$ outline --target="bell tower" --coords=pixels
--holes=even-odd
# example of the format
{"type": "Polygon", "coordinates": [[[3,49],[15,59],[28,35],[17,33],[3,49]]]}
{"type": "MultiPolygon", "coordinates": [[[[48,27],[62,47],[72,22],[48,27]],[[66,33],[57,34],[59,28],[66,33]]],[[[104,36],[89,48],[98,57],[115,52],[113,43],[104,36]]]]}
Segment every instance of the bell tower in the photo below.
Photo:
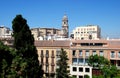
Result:
{"type": "Polygon", "coordinates": [[[68,22],[68,18],[65,14],[62,19],[62,33],[63,31],[62,35],[66,38],[70,37],[67,35],[69,35],[69,31],[68,22]]]}

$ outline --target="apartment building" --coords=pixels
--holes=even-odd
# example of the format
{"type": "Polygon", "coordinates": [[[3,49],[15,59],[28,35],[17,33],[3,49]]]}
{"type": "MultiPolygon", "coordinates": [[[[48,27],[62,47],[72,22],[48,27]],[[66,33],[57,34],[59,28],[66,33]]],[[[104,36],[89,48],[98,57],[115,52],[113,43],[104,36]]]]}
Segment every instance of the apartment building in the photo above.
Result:
{"type": "Polygon", "coordinates": [[[68,51],[68,58],[69,56],[69,46],[70,48],[69,44],[70,46],[70,41],[66,40],[68,41],[65,41],[61,40],[63,41],[59,40],[61,41],[49,40],[50,41],[46,40],[40,41],[39,39],[39,41],[35,41],[35,45],[37,49],[38,53],[39,58],[38,56],[38,58],[43,67],[44,72],[44,76],[50,78],[56,78],[56,68],[58,67],[56,63],[57,63],[57,62],[60,58],[59,57],[61,49],[62,47],[67,53],[68,51]]]}
{"type": "Polygon", "coordinates": [[[12,30],[11,32],[10,28],[4,26],[0,26],[0,38],[11,38],[12,30]]]}
{"type": "MultiPolygon", "coordinates": [[[[58,67],[56,63],[60,58],[59,59],[59,54],[61,50],[62,47],[67,53],[69,60],[68,62],[70,73],[71,76],[75,76],[77,78],[84,78],[85,75],[87,75],[91,78],[92,78],[92,74],[97,73],[93,71],[92,72],[92,67],[89,66],[87,62],[88,59],[90,55],[96,55],[103,56],[109,60],[112,64],[116,65],[117,68],[120,69],[120,39],[116,39],[102,40],[103,39],[95,40],[78,40],[72,39],[74,40],[41,40],[43,41],[37,40],[35,41],[35,45],[37,49],[40,63],[41,64],[43,65],[44,75],[45,76],[51,78],[55,78],[56,68],[58,67]]],[[[7,45],[12,46],[13,39],[0,39],[7,45]]]]}
{"type": "MultiPolygon", "coordinates": [[[[49,41],[37,41],[35,44],[37,48],[39,56],[39,58],[40,62],[44,64],[43,68],[46,72],[49,72],[49,76],[52,71],[54,68],[54,76],[55,78],[55,74],[57,66],[56,63],[59,58],[58,59],[58,55],[59,53],[61,48],[64,48],[66,51],[68,55],[69,61],[68,61],[70,73],[70,75],[75,76],[77,78],[84,78],[85,75],[91,76],[89,77],[92,78],[92,67],[88,66],[88,65],[87,61],[90,55],[94,55],[98,54],[99,56],[103,56],[109,60],[112,61],[110,62],[114,64],[118,67],[116,68],[120,68],[120,40],[66,40],[68,41],[64,40],[61,41],[57,40],[51,40],[49,41]],[[54,63],[54,66],[53,68],[51,64],[52,63],[54,63]],[[47,65],[48,63],[48,68],[45,67],[47,67],[46,63],[47,65]],[[54,62],[52,60],[54,59],[54,62]],[[48,56],[49,54],[49,58],[48,56]],[[53,56],[54,58],[52,58],[53,56]]],[[[47,75],[45,76],[48,76],[48,74],[46,73],[47,75]]]]}
{"type": "Polygon", "coordinates": [[[101,30],[99,26],[97,25],[89,25],[85,26],[82,26],[76,27],[73,31],[71,35],[73,35],[73,39],[80,40],[88,40],[90,39],[94,40],[102,38],[101,37],[101,30]]]}
{"type": "Polygon", "coordinates": [[[71,61],[70,65],[71,63],[70,67],[71,65],[70,69],[71,67],[70,72],[70,74],[76,76],[76,78],[84,78],[84,75],[89,75],[90,77],[91,78],[92,78],[92,73],[94,73],[93,74],[98,72],[93,72],[91,73],[91,71],[92,67],[88,66],[88,65],[87,61],[90,55],[96,55],[96,54],[100,56],[103,56],[109,60],[112,64],[116,65],[117,68],[120,69],[120,40],[118,39],[119,40],[115,39],[117,40],[112,39],[114,40],[74,40],[70,41],[72,42],[72,44],[70,48],[71,57],[69,57],[70,62],[71,61]],[[80,75],[81,69],[83,73],[81,74],[80,75]],[[88,69],[89,73],[87,71],[88,69]]]}

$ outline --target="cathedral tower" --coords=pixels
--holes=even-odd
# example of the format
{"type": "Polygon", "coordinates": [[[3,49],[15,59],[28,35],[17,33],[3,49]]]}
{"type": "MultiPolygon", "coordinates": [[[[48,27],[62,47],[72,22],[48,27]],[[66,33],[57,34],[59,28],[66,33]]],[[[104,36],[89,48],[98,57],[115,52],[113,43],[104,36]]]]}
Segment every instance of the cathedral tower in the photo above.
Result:
{"type": "Polygon", "coordinates": [[[68,17],[65,15],[64,14],[62,21],[62,33],[63,31],[62,35],[66,38],[70,37],[69,36],[69,32],[68,21],[68,17]]]}

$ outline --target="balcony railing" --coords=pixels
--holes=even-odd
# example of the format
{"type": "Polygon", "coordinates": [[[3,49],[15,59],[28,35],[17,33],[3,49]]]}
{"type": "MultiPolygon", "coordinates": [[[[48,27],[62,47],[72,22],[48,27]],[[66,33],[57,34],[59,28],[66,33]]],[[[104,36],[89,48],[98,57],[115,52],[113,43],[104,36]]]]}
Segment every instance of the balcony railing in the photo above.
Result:
{"type": "Polygon", "coordinates": [[[55,71],[51,71],[52,74],[55,74],[55,71]]]}
{"type": "Polygon", "coordinates": [[[41,57],[44,57],[43,53],[42,55],[41,53],[41,57]]]}
{"type": "Polygon", "coordinates": [[[85,55],[85,58],[89,58],[89,55],[85,55]]]}
{"type": "Polygon", "coordinates": [[[46,53],[46,57],[49,57],[48,53],[47,55],[46,53]]]}
{"type": "Polygon", "coordinates": [[[83,55],[79,55],[79,58],[83,58],[83,55]]]}
{"type": "Polygon", "coordinates": [[[72,55],[73,58],[78,56],[76,56],[76,55],[72,55]]]}
{"type": "Polygon", "coordinates": [[[53,66],[56,64],[54,62],[50,64],[53,66]]]}
{"type": "Polygon", "coordinates": [[[52,55],[51,54],[51,58],[54,58],[56,56],[52,55]]]}
{"type": "Polygon", "coordinates": [[[48,62],[45,63],[48,67],[49,63],[48,62]]]}
{"type": "Polygon", "coordinates": [[[47,71],[46,69],[45,73],[49,73],[48,69],[47,71]]]}

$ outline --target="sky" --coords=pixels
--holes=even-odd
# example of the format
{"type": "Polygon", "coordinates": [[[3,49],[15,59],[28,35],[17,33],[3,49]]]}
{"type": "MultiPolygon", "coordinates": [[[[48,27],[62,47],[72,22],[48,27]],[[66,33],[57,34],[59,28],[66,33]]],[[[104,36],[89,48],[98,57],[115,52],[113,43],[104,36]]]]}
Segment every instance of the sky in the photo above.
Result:
{"type": "Polygon", "coordinates": [[[20,14],[27,20],[27,24],[28,24],[30,28],[35,28],[40,27],[40,28],[44,27],[55,28],[61,29],[62,23],[62,19],[65,14],[68,16],[69,30],[70,34],[72,31],[72,30],[79,26],[94,25],[99,25],[99,26],[101,29],[101,33],[102,37],[119,38],[120,38],[120,0],[0,0],[0,25],[3,25],[10,28],[12,31],[12,21],[15,17],[16,15],[20,14]]]}

